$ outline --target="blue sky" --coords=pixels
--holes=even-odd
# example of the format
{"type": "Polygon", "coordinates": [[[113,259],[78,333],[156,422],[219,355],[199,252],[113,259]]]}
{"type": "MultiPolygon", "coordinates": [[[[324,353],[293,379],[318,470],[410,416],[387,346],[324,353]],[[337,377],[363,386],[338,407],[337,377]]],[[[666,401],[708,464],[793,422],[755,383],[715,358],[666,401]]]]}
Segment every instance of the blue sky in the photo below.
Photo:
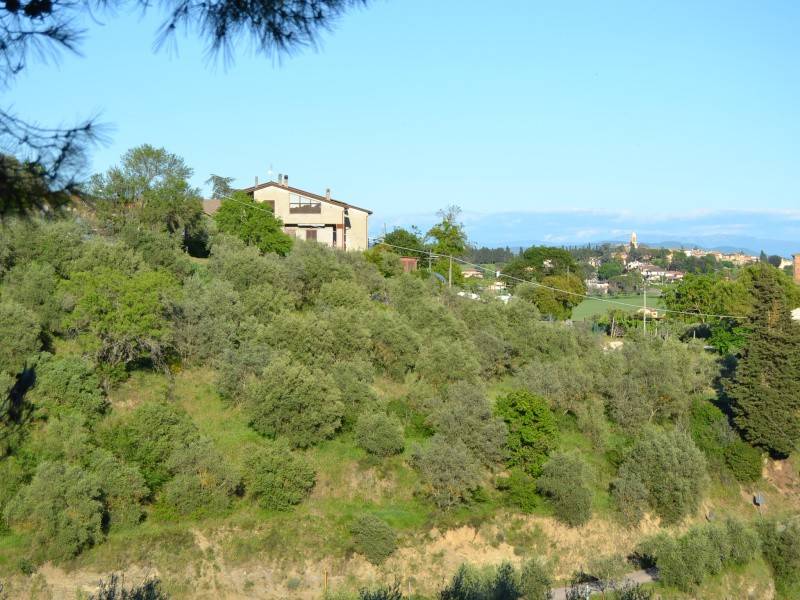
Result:
{"type": "Polygon", "coordinates": [[[757,239],[800,240],[800,37],[800,2],[722,2],[535,2],[510,0],[498,3],[457,0],[380,0],[346,15],[319,45],[276,60],[255,55],[243,44],[231,66],[206,58],[203,45],[188,35],[178,35],[176,49],[153,50],[160,15],[123,12],[90,21],[82,57],[66,56],[57,64],[32,66],[5,95],[19,111],[44,123],[68,123],[96,112],[110,125],[109,144],[94,152],[95,171],[113,165],[127,148],[147,141],[183,156],[195,168],[197,186],[212,172],[235,177],[242,186],[266,177],[268,168],[288,174],[293,185],[320,192],[331,186],[334,196],[374,209],[373,232],[394,224],[429,223],[436,209],[453,203],[463,207],[472,238],[487,243],[614,238],[612,231],[646,227],[652,242],[698,228],[698,236],[720,229],[757,239]],[[513,235],[497,223],[517,222],[513,235]]]}

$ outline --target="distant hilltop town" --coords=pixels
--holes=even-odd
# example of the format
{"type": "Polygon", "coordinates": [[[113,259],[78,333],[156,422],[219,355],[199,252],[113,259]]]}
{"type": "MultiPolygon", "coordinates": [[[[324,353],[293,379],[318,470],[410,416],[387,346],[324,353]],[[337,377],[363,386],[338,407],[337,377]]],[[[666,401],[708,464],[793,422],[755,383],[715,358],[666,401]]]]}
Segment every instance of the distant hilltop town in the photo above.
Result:
{"type": "MultiPolygon", "coordinates": [[[[778,256],[758,256],[739,251],[735,252],[726,252],[697,248],[678,248],[648,247],[640,243],[636,232],[632,232],[628,243],[614,247],[610,252],[605,252],[601,255],[585,257],[585,262],[596,270],[596,274],[584,281],[589,292],[603,294],[618,291],[620,276],[627,274],[640,275],[643,281],[651,283],[668,283],[682,280],[687,271],[713,271],[722,268],[737,268],[767,260],[776,267],[782,269],[790,268],[793,264],[792,260],[778,256]]],[[[800,255],[796,255],[795,263],[800,262],[800,255]]],[[[795,276],[797,280],[799,269],[795,269],[795,276]]]]}

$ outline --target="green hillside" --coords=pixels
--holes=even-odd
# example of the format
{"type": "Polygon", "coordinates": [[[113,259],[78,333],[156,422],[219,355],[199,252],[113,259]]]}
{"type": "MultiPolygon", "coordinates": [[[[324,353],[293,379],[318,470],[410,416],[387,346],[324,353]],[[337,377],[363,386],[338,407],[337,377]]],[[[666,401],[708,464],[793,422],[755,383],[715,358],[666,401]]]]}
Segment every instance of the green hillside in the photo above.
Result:
{"type": "Polygon", "coordinates": [[[776,525],[798,508],[796,457],[774,461],[741,439],[717,405],[722,358],[703,349],[703,344],[630,333],[618,351],[603,350],[607,338],[542,318],[535,294],[504,303],[466,300],[424,273],[401,274],[397,257],[388,252],[344,253],[296,240],[284,255],[258,249],[204,221],[207,256],[188,256],[179,234],[161,230],[134,213],[120,226],[96,211],[77,217],[7,221],[0,231],[0,375],[4,396],[0,445],[0,578],[9,597],[70,597],[96,589],[98,579],[120,570],[131,584],[157,576],[163,593],[175,598],[300,598],[351,597],[364,587],[399,584],[398,593],[417,598],[445,597],[446,587],[462,563],[473,565],[460,574],[476,586],[521,585],[527,598],[539,598],[534,580],[556,587],[569,584],[576,572],[615,577],[650,561],[667,574],[656,589],[667,597],[725,597],[745,581],[759,591],[775,587],[787,598],[796,590],[792,564],[775,559],[796,546],[793,525],[776,525]],[[756,491],[766,499],[760,526],[750,499],[756,491]]]}

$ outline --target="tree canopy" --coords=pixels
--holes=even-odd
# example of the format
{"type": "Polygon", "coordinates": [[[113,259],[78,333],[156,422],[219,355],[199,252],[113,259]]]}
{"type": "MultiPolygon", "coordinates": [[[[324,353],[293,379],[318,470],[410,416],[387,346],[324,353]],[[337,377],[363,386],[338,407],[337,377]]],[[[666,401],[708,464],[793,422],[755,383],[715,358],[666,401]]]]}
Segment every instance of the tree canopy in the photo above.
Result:
{"type": "MultiPolygon", "coordinates": [[[[316,43],[321,32],[331,27],[340,16],[356,6],[365,5],[367,0],[305,0],[301,2],[259,2],[244,4],[232,0],[210,3],[200,0],[151,2],[140,0],[135,3],[142,11],[157,10],[165,15],[156,37],[158,48],[182,31],[205,40],[211,55],[222,54],[230,60],[236,40],[250,38],[256,52],[273,56],[289,52],[316,43]]],[[[14,148],[14,155],[0,153],[0,217],[12,214],[26,214],[32,210],[52,209],[64,205],[72,195],[79,193],[91,146],[104,139],[103,127],[92,117],[67,128],[41,126],[28,121],[7,108],[0,110],[0,141],[6,147],[14,148]]],[[[79,26],[85,15],[97,19],[98,12],[111,17],[126,4],[120,0],[111,0],[95,5],[83,2],[28,0],[16,0],[6,3],[0,11],[0,81],[7,86],[21,73],[27,69],[32,58],[58,56],[62,53],[78,53],[86,31],[79,26]]]]}
{"type": "Polygon", "coordinates": [[[282,231],[282,221],[272,213],[271,209],[265,204],[257,202],[245,192],[235,192],[223,198],[219,208],[214,215],[214,219],[220,231],[236,236],[247,244],[254,246],[264,253],[274,252],[285,256],[292,247],[292,239],[282,231]]]}
{"type": "Polygon", "coordinates": [[[795,450],[800,439],[800,380],[797,375],[800,364],[800,325],[791,319],[785,291],[780,284],[780,273],[772,267],[762,266],[752,280],[755,304],[748,323],[750,331],[733,375],[725,387],[733,405],[736,424],[741,427],[748,441],[773,453],[785,456],[795,450]]]}

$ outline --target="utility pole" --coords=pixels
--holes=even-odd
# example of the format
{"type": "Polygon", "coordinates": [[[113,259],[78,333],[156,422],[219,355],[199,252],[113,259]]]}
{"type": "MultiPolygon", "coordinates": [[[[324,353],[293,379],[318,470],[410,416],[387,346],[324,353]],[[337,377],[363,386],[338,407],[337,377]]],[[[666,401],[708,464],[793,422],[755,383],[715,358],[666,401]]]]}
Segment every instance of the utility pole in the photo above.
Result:
{"type": "Polygon", "coordinates": [[[448,281],[448,287],[452,289],[452,256],[450,256],[449,259],[448,281]]]}
{"type": "Polygon", "coordinates": [[[643,293],[643,304],[644,310],[643,317],[644,315],[643,324],[643,332],[646,337],[647,331],[647,317],[648,313],[647,304],[647,281],[645,280],[644,288],[643,293]]]}

